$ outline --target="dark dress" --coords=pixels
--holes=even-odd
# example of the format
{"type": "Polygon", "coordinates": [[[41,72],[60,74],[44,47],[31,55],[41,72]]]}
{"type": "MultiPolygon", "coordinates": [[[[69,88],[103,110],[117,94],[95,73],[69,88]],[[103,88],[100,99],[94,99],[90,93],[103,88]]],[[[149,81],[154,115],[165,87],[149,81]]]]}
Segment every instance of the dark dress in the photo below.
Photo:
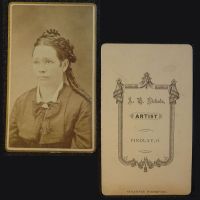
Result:
{"type": "Polygon", "coordinates": [[[9,128],[9,147],[32,148],[65,148],[86,149],[92,147],[92,133],[91,128],[92,124],[91,117],[91,103],[83,97],[77,93],[68,85],[65,84],[60,92],[56,103],[50,102],[48,104],[48,108],[44,108],[43,105],[45,103],[36,103],[36,95],[37,87],[25,93],[18,98],[15,103],[11,114],[9,128]]]}

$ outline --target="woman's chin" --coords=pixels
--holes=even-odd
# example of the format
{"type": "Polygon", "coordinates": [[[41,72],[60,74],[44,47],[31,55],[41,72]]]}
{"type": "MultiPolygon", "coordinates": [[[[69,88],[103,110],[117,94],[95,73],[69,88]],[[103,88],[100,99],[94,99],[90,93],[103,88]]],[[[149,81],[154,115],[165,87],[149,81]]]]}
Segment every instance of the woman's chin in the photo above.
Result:
{"type": "Polygon", "coordinates": [[[51,84],[50,83],[48,79],[38,79],[38,83],[41,85],[45,85],[44,86],[51,84]]]}

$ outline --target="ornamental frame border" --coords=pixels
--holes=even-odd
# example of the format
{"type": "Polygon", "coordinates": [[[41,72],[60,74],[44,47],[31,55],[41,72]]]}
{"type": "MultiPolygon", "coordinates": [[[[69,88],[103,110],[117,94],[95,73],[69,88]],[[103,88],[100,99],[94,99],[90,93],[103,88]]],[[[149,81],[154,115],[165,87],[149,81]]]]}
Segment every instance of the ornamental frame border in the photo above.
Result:
{"type": "Polygon", "coordinates": [[[113,93],[113,96],[116,100],[116,104],[118,104],[118,158],[121,163],[126,166],[130,166],[133,167],[138,166],[139,169],[144,169],[144,172],[147,172],[149,168],[150,169],[154,168],[155,166],[157,167],[166,166],[170,164],[173,160],[174,158],[174,141],[175,119],[175,110],[176,100],[179,99],[179,93],[176,87],[176,81],[174,78],[171,82],[171,84],[156,84],[152,83],[150,75],[147,71],[142,78],[141,82],[137,84],[124,84],[120,78],[119,80],[118,78],[116,87],[113,93]],[[167,160],[162,160],[158,158],[157,160],[152,161],[146,156],[143,160],[139,161],[138,161],[134,158],[130,160],[125,160],[123,156],[123,100],[125,89],[142,89],[140,88],[144,88],[148,89],[149,88],[156,89],[168,90],[169,94],[170,115],[169,128],[169,155],[167,160]]]}

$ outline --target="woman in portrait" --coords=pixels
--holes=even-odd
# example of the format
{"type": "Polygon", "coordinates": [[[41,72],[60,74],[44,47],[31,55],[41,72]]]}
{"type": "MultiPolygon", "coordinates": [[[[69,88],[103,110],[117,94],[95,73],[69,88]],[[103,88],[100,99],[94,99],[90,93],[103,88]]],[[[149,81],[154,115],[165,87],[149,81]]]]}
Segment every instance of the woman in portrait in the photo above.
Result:
{"type": "Polygon", "coordinates": [[[76,62],[76,56],[74,55],[73,46],[55,30],[50,29],[43,33],[35,42],[32,56],[33,60],[33,70],[37,78],[37,86],[19,97],[15,103],[11,114],[9,126],[9,147],[32,148],[63,148],[86,149],[92,147],[92,134],[91,127],[92,123],[91,118],[91,101],[88,95],[82,90],[81,90],[74,77],[72,71],[72,63],[76,62]]]}

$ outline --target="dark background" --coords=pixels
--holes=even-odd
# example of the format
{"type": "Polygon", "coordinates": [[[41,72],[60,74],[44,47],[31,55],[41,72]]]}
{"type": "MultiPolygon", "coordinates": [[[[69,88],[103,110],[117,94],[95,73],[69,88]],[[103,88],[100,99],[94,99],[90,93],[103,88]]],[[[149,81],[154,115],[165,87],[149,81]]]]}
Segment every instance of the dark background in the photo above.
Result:
{"type": "MultiPolygon", "coordinates": [[[[1,118],[0,123],[0,178],[1,186],[0,199],[4,199],[3,196],[6,195],[6,199],[14,198],[19,199],[39,199],[43,198],[46,199],[51,197],[58,200],[63,199],[116,199],[200,199],[200,139],[199,130],[200,126],[199,111],[200,91],[199,87],[200,49],[200,32],[199,25],[200,13],[197,6],[181,1],[169,1],[115,0],[94,0],[84,2],[95,2],[97,5],[97,41],[98,45],[97,54],[97,118],[96,122],[97,140],[97,147],[95,153],[91,154],[54,154],[6,153],[4,145],[5,138],[6,98],[7,55],[7,18],[8,0],[1,0],[0,3],[0,60],[0,82],[0,114],[1,118]],[[102,43],[178,43],[192,44],[193,48],[193,147],[192,180],[192,193],[188,196],[151,196],[141,197],[135,196],[125,197],[121,196],[115,197],[114,196],[106,197],[101,194],[101,173],[100,124],[101,97],[100,90],[101,69],[100,54],[100,49],[102,43]]],[[[54,2],[66,2],[64,1],[58,1],[54,0],[54,2]]],[[[82,2],[80,1],[69,1],[72,2],[82,2]]],[[[183,114],[186,114],[183,109],[183,114]]]]}

